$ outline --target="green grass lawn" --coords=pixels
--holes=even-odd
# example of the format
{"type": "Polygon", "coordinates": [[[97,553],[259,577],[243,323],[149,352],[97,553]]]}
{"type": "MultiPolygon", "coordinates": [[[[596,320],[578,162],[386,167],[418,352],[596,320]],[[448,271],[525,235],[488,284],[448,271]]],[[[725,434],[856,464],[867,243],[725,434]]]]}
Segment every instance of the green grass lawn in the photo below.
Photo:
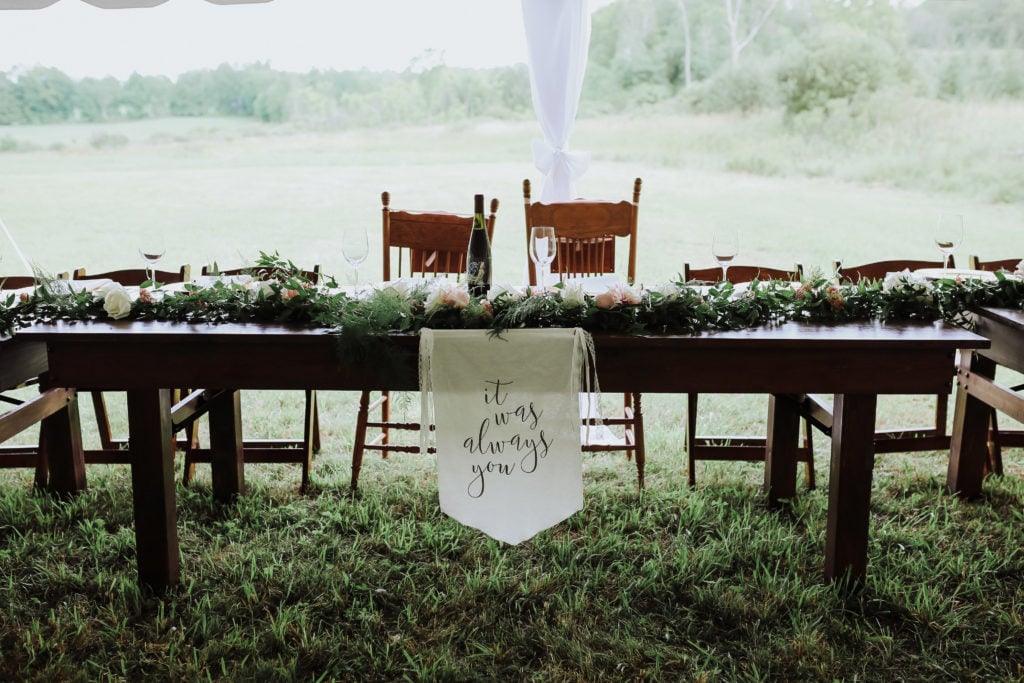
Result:
{"type": "MultiPolygon", "coordinates": [[[[983,500],[965,505],[943,493],[946,454],[887,455],[876,458],[867,584],[858,591],[822,583],[829,456],[824,439],[817,438],[818,491],[804,492],[781,512],[768,510],[758,490],[764,468],[747,464],[701,465],[696,490],[686,487],[681,396],[647,396],[647,488],[637,492],[634,465],[615,455],[585,458],[585,510],[518,547],[500,545],[440,514],[432,458],[367,458],[357,498],[347,491],[355,394],[321,393],[324,449],[315,462],[312,491],[299,495],[297,466],[247,466],[248,495],[229,507],[211,502],[208,468],[191,488],[177,490],[183,585],[161,597],[141,592],[136,582],[129,470],[123,466],[91,466],[88,492],[68,503],[33,493],[28,470],[0,470],[0,680],[870,680],[1024,680],[1024,462],[1019,451],[1006,452],[1006,477],[987,480],[983,500]]],[[[149,229],[173,233],[166,262],[239,264],[263,249],[348,277],[339,246],[343,226],[361,222],[378,241],[379,193],[388,189],[396,207],[468,211],[476,191],[501,199],[495,242],[497,279],[521,283],[525,256],[520,180],[540,181],[529,158],[532,122],[480,122],[423,129],[312,131],[256,126],[217,120],[185,120],[88,129],[69,126],[0,130],[39,149],[0,153],[0,214],[31,259],[49,271],[142,266],[136,248],[149,229]],[[120,134],[124,144],[93,143],[120,134]]],[[[969,231],[957,257],[1024,255],[1024,174],[1021,105],[947,105],[919,112],[911,102],[855,142],[795,135],[770,112],[746,118],[659,115],[581,120],[573,144],[595,154],[579,193],[625,199],[636,176],[642,176],[639,272],[644,283],[668,280],[688,261],[708,266],[711,230],[733,224],[743,232],[740,261],[824,268],[836,256],[850,263],[894,256],[937,257],[928,230],[940,207],[962,208],[969,231]]],[[[300,431],[297,392],[246,392],[242,404],[247,436],[279,436],[300,431]]],[[[764,431],[765,400],[760,397],[702,397],[702,424],[721,431],[764,431]]],[[[929,402],[924,398],[882,400],[879,426],[928,420],[929,402]]],[[[2,243],[2,271],[13,272],[18,260],[2,243]]],[[[379,254],[373,248],[363,278],[380,272],[379,254]]],[[[115,431],[125,431],[123,408],[114,409],[115,431]]],[[[87,443],[96,438],[83,404],[87,443]]]]}

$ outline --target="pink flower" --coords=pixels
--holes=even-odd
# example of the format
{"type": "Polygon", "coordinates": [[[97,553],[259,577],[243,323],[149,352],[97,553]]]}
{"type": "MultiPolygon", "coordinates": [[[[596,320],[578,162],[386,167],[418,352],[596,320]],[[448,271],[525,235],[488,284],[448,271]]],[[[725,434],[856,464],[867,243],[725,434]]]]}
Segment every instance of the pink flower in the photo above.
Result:
{"type": "Polygon", "coordinates": [[[482,307],[488,315],[493,316],[493,305],[488,299],[484,299],[480,302],[482,307]]]}
{"type": "Polygon", "coordinates": [[[21,303],[27,303],[30,301],[31,297],[27,292],[23,292],[19,294],[19,299],[21,303]]]}
{"type": "Polygon", "coordinates": [[[620,300],[617,292],[610,288],[609,290],[595,297],[595,304],[598,308],[606,310],[612,309],[619,304],[620,300]]]}
{"type": "Polygon", "coordinates": [[[298,295],[300,291],[293,289],[282,289],[281,296],[282,300],[286,301],[298,295]]]}
{"type": "Polygon", "coordinates": [[[153,303],[153,298],[149,290],[145,289],[140,289],[139,297],[139,301],[148,304],[153,303]]]}
{"type": "Polygon", "coordinates": [[[620,302],[631,305],[636,305],[640,303],[642,299],[640,294],[631,287],[623,285],[617,285],[619,292],[620,302]]]}
{"type": "Polygon", "coordinates": [[[459,287],[453,287],[444,290],[442,298],[443,304],[460,309],[464,308],[469,304],[470,296],[467,290],[459,287]]]}
{"type": "Polygon", "coordinates": [[[845,304],[841,290],[834,286],[830,286],[826,291],[826,298],[831,307],[834,312],[840,312],[845,306],[845,304]]]}

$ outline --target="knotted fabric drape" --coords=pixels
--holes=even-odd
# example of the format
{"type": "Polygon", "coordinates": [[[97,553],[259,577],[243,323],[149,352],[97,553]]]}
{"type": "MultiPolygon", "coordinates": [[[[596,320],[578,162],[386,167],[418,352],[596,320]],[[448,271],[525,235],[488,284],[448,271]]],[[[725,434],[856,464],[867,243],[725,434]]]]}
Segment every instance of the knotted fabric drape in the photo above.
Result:
{"type": "Polygon", "coordinates": [[[539,200],[543,202],[565,201],[576,197],[575,182],[587,169],[590,159],[589,153],[569,152],[569,141],[576,117],[587,62],[591,23],[587,0],[522,0],[523,15],[530,67],[532,101],[544,138],[533,143],[534,164],[545,176],[539,200]]]}
{"type": "MultiPolygon", "coordinates": [[[[442,511],[464,524],[510,544],[517,544],[560,522],[581,509],[583,503],[579,396],[584,378],[592,376],[593,346],[589,334],[579,329],[536,329],[510,330],[496,336],[485,330],[423,330],[420,334],[420,380],[423,405],[421,424],[435,424],[439,497],[442,511]]],[[[422,429],[422,445],[425,453],[429,430],[422,429]]]]}

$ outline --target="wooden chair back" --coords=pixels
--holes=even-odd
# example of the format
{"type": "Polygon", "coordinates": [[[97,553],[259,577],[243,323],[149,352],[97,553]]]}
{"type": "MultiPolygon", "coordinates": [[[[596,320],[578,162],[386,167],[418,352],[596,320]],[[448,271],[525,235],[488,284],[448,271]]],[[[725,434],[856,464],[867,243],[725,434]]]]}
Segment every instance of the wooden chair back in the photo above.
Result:
{"type": "Polygon", "coordinates": [[[1003,271],[1014,272],[1019,264],[1023,261],[1019,258],[1004,259],[988,261],[981,261],[977,255],[971,254],[969,257],[968,267],[973,270],[979,270],[991,272],[1003,271]]]}
{"type": "MultiPolygon", "coordinates": [[[[26,287],[31,287],[36,285],[37,281],[34,276],[22,276],[0,276],[0,288],[5,289],[18,289],[26,287]]],[[[56,278],[62,280],[68,280],[71,275],[67,272],[57,274],[56,278]]]]}
{"type": "MultiPolygon", "coordinates": [[[[117,270],[100,273],[91,273],[87,274],[86,269],[82,267],[75,270],[72,278],[76,280],[87,279],[109,279],[126,286],[139,286],[144,282],[150,279],[151,272],[145,268],[117,270]]],[[[152,273],[158,282],[167,283],[177,283],[189,281],[191,274],[190,265],[185,264],[177,271],[165,271],[157,270],[152,273]]]]}
{"type": "MultiPolygon", "coordinates": [[[[288,276],[297,275],[313,283],[317,283],[321,274],[321,266],[317,263],[312,270],[282,271],[270,268],[249,268],[217,269],[216,274],[225,276],[250,275],[259,280],[273,279],[277,279],[288,276]]],[[[204,265],[201,270],[202,276],[208,276],[214,274],[209,265],[204,265]]]]}
{"type": "MultiPolygon", "coordinates": [[[[802,264],[798,263],[790,270],[762,266],[740,265],[733,265],[728,268],[727,278],[730,283],[737,284],[757,280],[761,281],[778,280],[800,282],[803,278],[803,269],[802,264]]],[[[689,263],[684,263],[683,270],[683,282],[721,282],[722,269],[718,267],[712,267],[696,269],[690,267],[689,263]]]]}
{"type": "MultiPolygon", "coordinates": [[[[466,253],[473,224],[473,216],[443,212],[419,212],[391,209],[390,204],[390,193],[386,191],[381,194],[382,213],[383,280],[402,277],[437,277],[454,276],[459,279],[464,275],[466,253]]],[[[485,219],[489,239],[493,240],[493,233],[499,201],[493,198],[490,203],[490,212],[485,219]]]]}
{"type": "MultiPolygon", "coordinates": [[[[617,201],[579,199],[565,202],[550,203],[532,202],[530,180],[523,180],[523,189],[526,229],[525,234],[528,254],[531,229],[535,226],[554,226],[558,247],[552,270],[562,280],[568,277],[581,277],[602,275],[616,272],[615,239],[626,239],[628,251],[626,274],[629,283],[635,282],[637,244],[638,208],[642,183],[639,177],[634,180],[632,201],[617,201]]],[[[537,283],[534,263],[528,258],[530,282],[537,283]]]]}
{"type": "MultiPolygon", "coordinates": [[[[833,264],[838,280],[856,283],[862,280],[883,280],[887,274],[907,270],[913,271],[918,269],[931,268],[943,268],[942,259],[934,261],[926,260],[889,260],[873,262],[855,266],[844,266],[837,262],[833,264]]],[[[951,254],[949,266],[954,268],[954,260],[951,254]]]]}

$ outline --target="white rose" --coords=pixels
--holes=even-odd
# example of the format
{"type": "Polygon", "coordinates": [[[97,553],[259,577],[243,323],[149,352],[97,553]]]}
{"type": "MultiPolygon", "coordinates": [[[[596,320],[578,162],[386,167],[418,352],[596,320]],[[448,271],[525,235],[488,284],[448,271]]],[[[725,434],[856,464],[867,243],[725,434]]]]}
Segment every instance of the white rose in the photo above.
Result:
{"type": "Polygon", "coordinates": [[[569,283],[564,286],[562,290],[562,299],[565,306],[569,308],[580,308],[586,306],[586,294],[582,285],[578,283],[569,283]]]}
{"type": "Polygon", "coordinates": [[[674,283],[669,282],[659,285],[656,290],[660,294],[667,300],[674,300],[680,295],[681,291],[679,287],[674,283]]]}
{"type": "Polygon", "coordinates": [[[513,287],[507,284],[496,284],[491,287],[488,293],[487,298],[493,302],[502,296],[504,296],[511,300],[518,300],[522,298],[522,290],[513,287]]]}
{"type": "Polygon", "coordinates": [[[1021,260],[1016,266],[1014,273],[1015,276],[1024,278],[1024,260],[1021,260]]]}
{"type": "Polygon", "coordinates": [[[125,288],[117,282],[111,282],[100,288],[96,293],[97,298],[103,299],[104,305],[104,309],[110,318],[117,320],[126,317],[130,314],[133,300],[125,288]]]}
{"type": "Polygon", "coordinates": [[[425,302],[425,313],[431,314],[437,311],[444,305],[446,293],[446,287],[439,284],[432,287],[425,302]]]}
{"type": "Polygon", "coordinates": [[[883,281],[883,291],[887,292],[897,288],[908,287],[926,287],[928,284],[928,280],[922,276],[906,269],[900,272],[888,273],[883,281]]]}
{"type": "Polygon", "coordinates": [[[392,294],[403,300],[408,299],[410,292],[410,286],[408,282],[403,280],[398,280],[389,283],[384,287],[383,291],[387,293],[392,294]]]}
{"type": "Polygon", "coordinates": [[[265,298],[268,298],[274,295],[274,290],[273,285],[277,284],[277,280],[267,280],[263,281],[258,282],[259,289],[262,293],[265,298]]]}

